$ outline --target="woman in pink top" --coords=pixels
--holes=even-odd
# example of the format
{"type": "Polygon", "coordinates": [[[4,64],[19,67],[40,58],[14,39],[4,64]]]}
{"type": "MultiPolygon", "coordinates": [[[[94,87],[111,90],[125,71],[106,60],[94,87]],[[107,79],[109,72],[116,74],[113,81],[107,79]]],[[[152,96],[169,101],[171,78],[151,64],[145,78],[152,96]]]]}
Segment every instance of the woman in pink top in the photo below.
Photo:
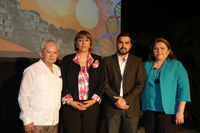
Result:
{"type": "Polygon", "coordinates": [[[93,39],[90,33],[86,31],[81,31],[76,34],[74,44],[74,48],[76,53],[65,56],[62,61],[62,67],[63,89],[62,95],[63,111],[63,121],[64,133],[96,133],[98,118],[100,105],[102,97],[104,91],[105,79],[105,71],[101,56],[89,53],[92,51],[94,45],[93,43],[93,39]]]}

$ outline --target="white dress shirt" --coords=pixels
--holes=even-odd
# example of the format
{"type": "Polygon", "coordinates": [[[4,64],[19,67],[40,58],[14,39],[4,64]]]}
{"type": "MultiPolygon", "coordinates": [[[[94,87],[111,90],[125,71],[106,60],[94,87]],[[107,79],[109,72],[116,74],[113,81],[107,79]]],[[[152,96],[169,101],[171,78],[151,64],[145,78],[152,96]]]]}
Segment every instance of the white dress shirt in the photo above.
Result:
{"type": "Polygon", "coordinates": [[[21,84],[18,99],[21,111],[20,115],[20,119],[24,122],[24,125],[30,124],[32,122],[36,125],[56,125],[59,121],[59,111],[61,104],[61,99],[62,81],[60,69],[58,66],[53,64],[53,74],[50,70],[44,63],[41,59],[39,61],[30,66],[24,70],[23,78],[21,84]]]}
{"type": "Polygon", "coordinates": [[[123,97],[123,79],[124,71],[126,66],[128,55],[128,53],[126,57],[125,56],[125,61],[123,61],[119,55],[118,56],[118,52],[117,55],[120,68],[122,78],[120,86],[120,96],[123,97]]]}

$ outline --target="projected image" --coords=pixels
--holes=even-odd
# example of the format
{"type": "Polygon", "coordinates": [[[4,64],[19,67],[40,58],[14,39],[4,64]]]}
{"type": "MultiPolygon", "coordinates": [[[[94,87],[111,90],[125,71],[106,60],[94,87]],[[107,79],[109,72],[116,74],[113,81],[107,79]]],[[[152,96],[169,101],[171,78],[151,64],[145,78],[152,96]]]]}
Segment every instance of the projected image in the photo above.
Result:
{"type": "Polygon", "coordinates": [[[24,0],[0,0],[0,51],[4,52],[6,51],[12,54],[12,50],[14,52],[22,52],[25,58],[27,53],[35,53],[39,51],[41,42],[44,40],[52,39],[56,41],[60,44],[60,57],[61,59],[64,55],[74,53],[74,38],[77,32],[81,30],[85,30],[89,31],[92,35],[94,40],[94,50],[91,52],[98,54],[102,56],[107,56],[112,54],[116,52],[116,37],[120,31],[121,5],[121,0],[54,0],[34,0],[30,1],[24,0]]]}

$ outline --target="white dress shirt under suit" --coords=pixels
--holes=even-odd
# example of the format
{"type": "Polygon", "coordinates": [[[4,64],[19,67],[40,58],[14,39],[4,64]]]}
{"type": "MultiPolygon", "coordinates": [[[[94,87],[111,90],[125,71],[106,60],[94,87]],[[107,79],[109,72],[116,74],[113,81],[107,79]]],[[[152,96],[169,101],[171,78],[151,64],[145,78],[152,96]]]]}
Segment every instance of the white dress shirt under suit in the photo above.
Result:
{"type": "Polygon", "coordinates": [[[62,81],[60,69],[58,66],[53,64],[53,74],[50,70],[44,63],[41,59],[39,61],[35,63],[29,67],[24,70],[23,78],[21,83],[18,100],[21,109],[20,118],[24,123],[24,125],[30,124],[32,122],[36,125],[56,125],[59,121],[59,111],[61,104],[61,99],[62,81]]]}
{"type": "Polygon", "coordinates": [[[120,86],[120,96],[123,97],[123,79],[124,71],[126,66],[128,55],[128,53],[126,57],[125,56],[125,61],[123,61],[119,55],[118,56],[118,52],[117,55],[120,68],[122,78],[120,86]]]}

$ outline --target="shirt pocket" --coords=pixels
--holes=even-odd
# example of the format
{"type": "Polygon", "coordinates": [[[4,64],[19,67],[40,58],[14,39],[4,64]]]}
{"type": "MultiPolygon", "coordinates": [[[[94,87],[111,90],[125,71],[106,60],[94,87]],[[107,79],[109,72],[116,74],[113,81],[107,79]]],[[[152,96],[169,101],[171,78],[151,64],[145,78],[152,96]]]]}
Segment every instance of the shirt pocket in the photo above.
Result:
{"type": "Polygon", "coordinates": [[[52,77],[49,77],[49,75],[47,76],[42,76],[38,77],[35,89],[40,92],[44,92],[49,91],[49,90],[53,83],[52,77]]]}

